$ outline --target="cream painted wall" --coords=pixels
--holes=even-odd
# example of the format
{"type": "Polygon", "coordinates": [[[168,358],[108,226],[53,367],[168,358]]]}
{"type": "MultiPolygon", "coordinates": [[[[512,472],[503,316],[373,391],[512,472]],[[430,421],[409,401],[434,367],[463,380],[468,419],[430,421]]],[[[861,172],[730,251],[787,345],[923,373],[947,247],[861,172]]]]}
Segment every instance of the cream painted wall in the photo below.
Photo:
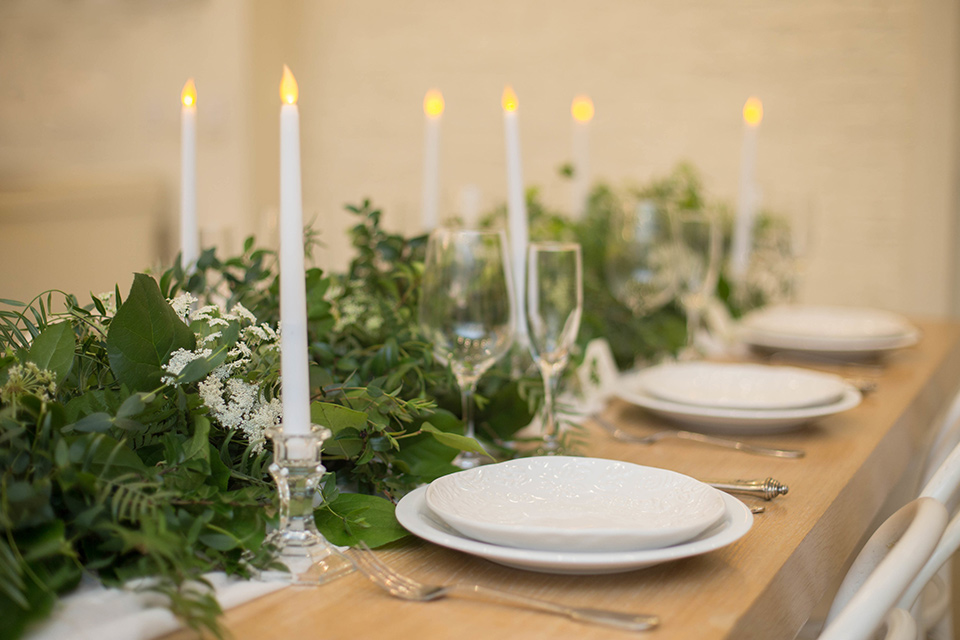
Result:
{"type": "Polygon", "coordinates": [[[591,142],[595,175],[619,184],[663,174],[682,159],[700,166],[712,195],[732,200],[736,191],[743,100],[752,93],[763,97],[766,113],[759,142],[759,179],[766,203],[792,217],[815,211],[820,224],[803,296],[810,301],[877,305],[922,314],[947,314],[955,285],[958,121],[960,14],[958,0],[775,3],[762,0],[639,2],[624,0],[487,0],[482,3],[436,0],[400,3],[383,0],[173,0],[166,2],[6,0],[0,11],[0,185],[80,173],[148,173],[161,179],[177,202],[177,94],[185,76],[196,75],[200,97],[200,211],[209,226],[236,221],[235,239],[250,230],[266,230],[277,202],[277,85],[283,61],[293,67],[301,86],[305,212],[323,227],[328,246],[318,260],[325,266],[343,264],[350,256],[342,235],[351,222],[341,206],[369,196],[385,209],[388,226],[410,232],[418,230],[423,133],[422,96],[428,87],[442,88],[447,102],[442,139],[442,211],[454,212],[464,185],[479,185],[485,207],[504,201],[504,155],[499,97],[505,83],[512,83],[519,95],[525,177],[553,204],[567,206],[567,186],[556,177],[556,167],[570,158],[569,101],[575,93],[588,92],[598,106],[591,142]]]}

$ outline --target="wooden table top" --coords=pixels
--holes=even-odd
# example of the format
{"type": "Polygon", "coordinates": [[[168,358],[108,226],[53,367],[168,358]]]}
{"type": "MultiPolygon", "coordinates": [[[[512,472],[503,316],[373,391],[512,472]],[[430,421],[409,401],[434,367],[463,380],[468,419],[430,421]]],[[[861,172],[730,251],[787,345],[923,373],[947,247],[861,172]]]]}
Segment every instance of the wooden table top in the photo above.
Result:
{"type": "MultiPolygon", "coordinates": [[[[383,559],[423,581],[461,581],[489,585],[580,606],[593,606],[661,616],[661,628],[641,635],[650,639],[792,639],[850,558],[891,493],[901,489],[908,500],[937,412],[950,400],[960,380],[960,324],[919,321],[924,334],[920,344],[889,356],[882,368],[848,367],[843,374],[875,376],[878,387],[854,410],[822,419],[791,433],[741,438],[750,442],[807,450],[806,458],[793,460],[757,456],[671,439],[652,445],[619,444],[589,422],[590,443],[584,454],[676,470],[700,478],[775,478],[789,485],[790,494],[768,503],[746,498],[749,504],[764,504],[767,513],[756,516],[752,529],[737,543],[705,555],[620,574],[593,576],[549,575],[509,568],[409,537],[382,550],[383,559]]],[[[448,599],[427,603],[404,602],[390,597],[360,575],[353,574],[317,588],[287,588],[226,612],[225,625],[237,640],[272,638],[433,639],[485,637],[611,639],[628,637],[632,633],[579,623],[557,616],[467,599],[448,599]]],[[[663,427],[665,422],[617,400],[605,414],[620,425],[644,434],[663,427]]],[[[194,638],[194,633],[182,631],[166,637],[170,640],[194,638]]]]}

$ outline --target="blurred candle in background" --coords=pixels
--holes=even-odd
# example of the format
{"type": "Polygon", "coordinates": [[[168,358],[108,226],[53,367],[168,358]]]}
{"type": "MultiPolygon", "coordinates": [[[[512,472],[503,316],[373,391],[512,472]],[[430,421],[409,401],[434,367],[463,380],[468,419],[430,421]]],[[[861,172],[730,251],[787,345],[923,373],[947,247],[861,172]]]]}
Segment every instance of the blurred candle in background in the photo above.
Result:
{"type": "Polygon", "coordinates": [[[502,95],[502,103],[504,119],[506,151],[508,210],[508,230],[510,243],[514,285],[514,304],[517,323],[517,342],[521,345],[526,345],[527,329],[525,315],[524,292],[526,251],[528,242],[528,226],[521,161],[518,120],[518,98],[511,86],[506,86],[502,95]]]}
{"type": "Polygon", "coordinates": [[[181,266],[185,272],[194,267],[199,254],[199,243],[196,200],[196,120],[197,110],[196,105],[197,97],[194,79],[190,78],[185,84],[181,93],[181,195],[180,218],[181,266]]]}
{"type": "MultiPolygon", "coordinates": [[[[300,154],[300,134],[297,83],[289,68],[284,64],[280,93],[282,103],[280,121],[280,315],[281,338],[282,430],[285,435],[308,435],[311,428],[304,254],[300,154]]],[[[302,457],[307,451],[291,447],[290,456],[302,457]]]]}
{"type": "Polygon", "coordinates": [[[590,172],[589,155],[590,124],[594,114],[594,106],[592,101],[587,95],[579,95],[572,101],[571,112],[573,117],[572,146],[572,163],[573,173],[571,181],[571,213],[575,219],[580,218],[585,214],[589,189],[590,172]]]}
{"type": "Polygon", "coordinates": [[[422,191],[422,222],[424,232],[431,232],[438,224],[439,174],[439,157],[440,127],[444,106],[444,100],[440,91],[431,89],[426,93],[423,104],[425,116],[425,134],[423,180],[422,191]]]}
{"type": "Polygon", "coordinates": [[[762,101],[755,97],[749,97],[743,108],[743,116],[744,124],[741,157],[738,202],[731,249],[730,272],[734,280],[740,280],[745,274],[748,266],[751,249],[753,228],[759,194],[755,179],[758,131],[763,115],[762,101]]]}

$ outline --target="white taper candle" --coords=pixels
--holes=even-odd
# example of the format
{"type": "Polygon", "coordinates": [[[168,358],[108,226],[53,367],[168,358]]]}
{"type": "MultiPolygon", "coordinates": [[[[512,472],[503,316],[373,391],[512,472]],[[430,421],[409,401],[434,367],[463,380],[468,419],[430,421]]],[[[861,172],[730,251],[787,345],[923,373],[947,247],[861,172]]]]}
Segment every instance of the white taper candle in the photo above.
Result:
{"type": "Polygon", "coordinates": [[[730,274],[734,281],[739,281],[745,276],[749,263],[758,196],[755,174],[756,164],[758,129],[763,116],[762,104],[759,99],[752,97],[746,101],[743,110],[744,125],[741,154],[738,202],[731,247],[730,274]]]}
{"type": "Polygon", "coordinates": [[[517,107],[518,99],[512,88],[507,86],[503,92],[502,101],[505,132],[508,200],[508,228],[514,284],[514,300],[517,343],[524,347],[527,343],[527,333],[525,303],[525,270],[528,239],[528,224],[522,173],[517,107]]]}
{"type": "Polygon", "coordinates": [[[442,94],[436,90],[429,90],[425,96],[424,101],[425,127],[423,181],[422,190],[422,224],[424,232],[428,233],[438,226],[439,216],[438,211],[439,189],[439,162],[440,128],[444,104],[442,94]]]}
{"type": "Polygon", "coordinates": [[[194,81],[191,77],[184,86],[181,95],[181,171],[180,228],[181,265],[185,272],[193,268],[199,256],[199,244],[197,214],[196,142],[197,95],[194,81]]]}
{"type": "MultiPolygon", "coordinates": [[[[282,406],[283,412],[282,429],[285,435],[307,435],[311,428],[307,327],[300,154],[300,139],[297,82],[285,64],[280,92],[282,101],[280,119],[280,305],[282,406]]],[[[290,449],[291,456],[301,453],[290,449]]]]}
{"type": "Polygon", "coordinates": [[[589,142],[591,121],[594,115],[594,106],[592,101],[588,96],[582,95],[574,98],[571,108],[573,118],[572,145],[572,161],[573,173],[571,181],[571,213],[574,219],[580,218],[585,214],[589,192],[590,172],[590,165],[589,142]]]}

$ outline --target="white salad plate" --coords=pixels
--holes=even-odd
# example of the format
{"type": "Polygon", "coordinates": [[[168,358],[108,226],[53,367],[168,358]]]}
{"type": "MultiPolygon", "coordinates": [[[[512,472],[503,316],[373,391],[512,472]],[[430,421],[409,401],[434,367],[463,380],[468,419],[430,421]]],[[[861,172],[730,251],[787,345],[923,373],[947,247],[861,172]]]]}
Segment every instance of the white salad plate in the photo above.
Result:
{"type": "Polygon", "coordinates": [[[823,405],[786,409],[738,409],[701,406],[674,402],[655,397],[646,391],[642,371],[622,376],[615,389],[615,394],[624,400],[673,421],[689,426],[698,431],[717,433],[746,435],[778,433],[794,429],[814,419],[839,413],[853,408],[860,404],[863,396],[854,386],[844,383],[846,389],[838,400],[823,405]]]}
{"type": "Polygon", "coordinates": [[[744,317],[740,324],[740,337],[745,343],[766,348],[821,352],[837,354],[872,354],[911,346],[920,340],[920,331],[905,318],[895,313],[870,308],[782,305],[762,309],[751,313],[744,317]]]}
{"type": "Polygon", "coordinates": [[[678,362],[654,366],[644,370],[643,383],[648,393],[663,400],[691,405],[736,409],[789,409],[824,405],[838,401],[847,389],[843,379],[836,375],[792,367],[751,364],[704,362],[678,362]]]}
{"type": "Polygon", "coordinates": [[[426,491],[426,503],[446,524],[468,537],[487,543],[533,550],[598,552],[631,551],[661,547],[686,541],[698,535],[723,517],[725,508],[721,492],[697,480],[673,471],[607,459],[561,456],[518,459],[457,472],[432,481],[426,491]]]}
{"type": "Polygon", "coordinates": [[[636,551],[592,552],[554,551],[505,547],[475,540],[465,536],[445,524],[428,506],[425,499],[427,487],[420,487],[401,499],[396,508],[396,516],[401,525],[416,536],[438,545],[480,557],[510,567],[546,573],[573,574],[581,575],[619,573],[643,568],[662,563],[712,552],[736,541],[748,532],[753,522],[753,516],[746,505],[732,496],[721,494],[725,507],[725,512],[721,520],[695,538],[673,546],[636,551]]]}

